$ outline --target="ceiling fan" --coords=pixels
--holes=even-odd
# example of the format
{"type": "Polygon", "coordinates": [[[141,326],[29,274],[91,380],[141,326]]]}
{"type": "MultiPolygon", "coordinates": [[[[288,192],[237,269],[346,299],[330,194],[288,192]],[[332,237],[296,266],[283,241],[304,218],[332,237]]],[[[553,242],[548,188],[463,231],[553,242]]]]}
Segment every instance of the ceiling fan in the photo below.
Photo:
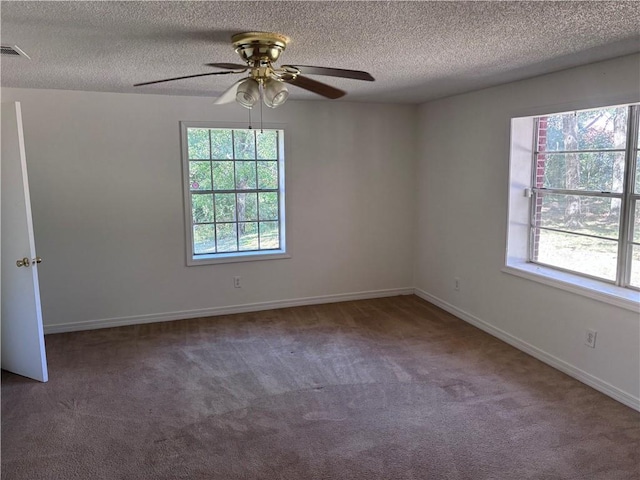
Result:
{"type": "Polygon", "coordinates": [[[336,99],[344,96],[346,92],[310,78],[302,74],[333,76],[358,80],[375,81],[369,73],[362,71],[312,66],[294,65],[283,65],[278,68],[273,66],[290,41],[289,37],[278,33],[260,32],[246,32],[233,35],[231,40],[235,50],[244,61],[246,65],[230,63],[209,63],[205,65],[225,70],[134,84],[135,87],[184,79],[214,75],[237,74],[248,72],[248,76],[237,81],[213,103],[218,104],[230,103],[234,100],[250,110],[261,98],[268,107],[274,108],[283,104],[289,96],[286,84],[290,84],[331,99],[336,99]]]}

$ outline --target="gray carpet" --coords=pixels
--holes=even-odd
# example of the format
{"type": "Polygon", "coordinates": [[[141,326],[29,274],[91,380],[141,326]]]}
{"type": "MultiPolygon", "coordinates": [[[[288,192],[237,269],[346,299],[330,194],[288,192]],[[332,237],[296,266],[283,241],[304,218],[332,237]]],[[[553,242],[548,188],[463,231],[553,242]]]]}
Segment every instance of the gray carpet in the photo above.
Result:
{"type": "Polygon", "coordinates": [[[8,480],[71,479],[279,479],[283,480],[464,479],[474,480],[565,479],[636,480],[640,478],[640,414],[413,296],[398,297],[46,336],[50,381],[42,384],[2,372],[2,478],[8,480]]]}

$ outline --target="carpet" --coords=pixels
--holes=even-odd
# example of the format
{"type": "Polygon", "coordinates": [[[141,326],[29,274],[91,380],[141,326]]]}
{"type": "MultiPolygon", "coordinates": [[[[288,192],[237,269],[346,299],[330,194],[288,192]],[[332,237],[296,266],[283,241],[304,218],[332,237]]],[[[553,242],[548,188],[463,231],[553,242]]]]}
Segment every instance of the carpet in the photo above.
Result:
{"type": "Polygon", "coordinates": [[[46,336],[50,381],[44,384],[2,372],[1,477],[8,480],[73,479],[358,480],[472,480],[497,479],[636,480],[640,478],[640,414],[414,296],[393,297],[53,335],[46,336]]]}

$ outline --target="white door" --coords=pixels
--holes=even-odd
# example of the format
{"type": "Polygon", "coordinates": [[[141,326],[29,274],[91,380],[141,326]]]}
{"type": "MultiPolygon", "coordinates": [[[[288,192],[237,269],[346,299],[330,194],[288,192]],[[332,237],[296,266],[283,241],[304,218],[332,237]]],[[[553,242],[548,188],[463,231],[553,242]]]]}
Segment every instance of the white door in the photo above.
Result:
{"type": "Polygon", "coordinates": [[[44,382],[48,380],[37,266],[39,260],[36,254],[32,221],[20,102],[2,103],[1,108],[0,206],[1,230],[2,237],[1,248],[1,367],[8,371],[44,382]]]}

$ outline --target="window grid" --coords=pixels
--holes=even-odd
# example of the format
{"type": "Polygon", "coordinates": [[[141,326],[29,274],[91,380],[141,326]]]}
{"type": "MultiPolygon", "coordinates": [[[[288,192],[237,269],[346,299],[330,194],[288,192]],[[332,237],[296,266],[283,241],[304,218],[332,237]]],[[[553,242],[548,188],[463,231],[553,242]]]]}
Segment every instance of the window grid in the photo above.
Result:
{"type": "MultiPolygon", "coordinates": [[[[258,187],[258,163],[257,159],[258,155],[257,139],[257,135],[254,134],[254,150],[256,153],[256,161],[255,165],[256,177],[256,187],[258,187]]],[[[257,233],[258,249],[261,245],[261,238],[260,227],[259,223],[256,225],[257,233]]],[[[259,198],[256,194],[256,213],[258,220],[260,217],[260,205],[259,198]]]]}
{"type": "MultiPolygon", "coordinates": [[[[236,151],[236,142],[235,134],[236,130],[235,129],[231,131],[232,156],[234,160],[233,165],[234,185],[237,189],[237,168],[236,158],[237,160],[236,151]]],[[[237,192],[234,192],[235,208],[235,219],[236,241],[236,251],[239,251],[239,239],[238,241],[239,233],[238,222],[239,218],[238,211],[238,197],[237,192]]]]}
{"type": "MultiPolygon", "coordinates": [[[[213,160],[212,162],[213,154],[211,132],[210,128],[208,131],[209,161],[209,169],[211,181],[211,186],[213,191],[214,186],[213,171],[213,160]]],[[[218,250],[217,229],[215,223],[217,217],[215,197],[215,194],[211,193],[211,195],[213,206],[214,223],[213,227],[214,243],[214,252],[218,254],[218,250]]]]}
{"type": "MultiPolygon", "coordinates": [[[[278,218],[281,218],[282,214],[281,209],[280,195],[280,191],[278,190],[277,196],[278,218]]],[[[280,132],[276,130],[276,145],[278,148],[278,158],[280,155],[280,132]]],[[[280,165],[279,161],[276,165],[276,173],[278,181],[280,182],[280,165]]],[[[278,238],[281,239],[280,225],[278,223],[278,238]]]]}
{"type": "MultiPolygon", "coordinates": [[[[205,162],[209,164],[209,178],[211,182],[211,189],[204,189],[192,190],[191,181],[188,185],[191,211],[192,232],[197,226],[213,225],[214,253],[246,253],[278,250],[282,248],[281,202],[280,187],[281,189],[280,167],[281,157],[280,134],[278,130],[273,131],[275,135],[275,158],[259,159],[257,133],[252,129],[253,153],[253,158],[237,159],[238,152],[236,146],[236,129],[229,129],[231,136],[231,150],[233,159],[213,159],[212,131],[222,129],[208,128],[208,159],[191,158],[187,147],[187,164],[190,169],[193,162],[205,162]],[[214,184],[214,163],[230,163],[233,167],[233,181],[234,189],[216,189],[218,185],[214,184]],[[199,195],[208,195],[212,200],[213,221],[196,221],[193,198],[199,195]],[[253,169],[255,176],[255,188],[238,189],[238,175],[237,168],[240,161],[254,161],[253,169]],[[273,162],[275,169],[277,188],[260,188],[260,179],[258,165],[259,161],[266,162],[273,162]],[[218,202],[216,196],[222,194],[232,194],[234,199],[234,221],[220,220],[217,206],[218,202]],[[233,225],[235,232],[235,250],[220,250],[218,227],[222,225],[233,225]],[[262,218],[260,211],[260,193],[275,193],[275,201],[277,206],[275,218],[262,218]],[[241,223],[254,226],[257,238],[257,248],[241,248],[241,234],[240,227],[241,223]],[[255,220],[246,220],[246,213],[241,220],[239,195],[243,195],[246,203],[248,195],[255,195],[255,220]],[[277,246],[263,247],[263,228],[272,228],[267,226],[275,223],[277,227],[277,246]]],[[[194,258],[205,255],[211,255],[211,252],[196,252],[195,237],[192,244],[194,258]]],[[[187,138],[189,138],[189,132],[191,128],[187,128],[187,138]]]]}
{"type": "Polygon", "coordinates": [[[563,271],[636,290],[640,290],[640,286],[631,285],[633,250],[634,246],[640,247],[640,242],[634,242],[634,229],[636,206],[640,200],[640,192],[635,191],[637,164],[640,148],[638,141],[640,118],[640,105],[630,105],[627,110],[626,148],[613,148],[574,150],[546,150],[546,128],[549,115],[535,118],[535,129],[533,155],[532,184],[532,195],[530,219],[529,252],[529,261],[563,271]],[[545,163],[548,155],[556,154],[612,153],[615,152],[624,152],[623,192],[565,189],[544,187],[545,163]],[[555,194],[591,198],[605,198],[618,199],[620,204],[618,239],[599,235],[593,235],[550,227],[542,225],[542,208],[544,196],[555,194]],[[546,263],[539,260],[540,231],[547,231],[614,242],[617,244],[617,257],[615,280],[609,280],[605,278],[546,263]]]}

